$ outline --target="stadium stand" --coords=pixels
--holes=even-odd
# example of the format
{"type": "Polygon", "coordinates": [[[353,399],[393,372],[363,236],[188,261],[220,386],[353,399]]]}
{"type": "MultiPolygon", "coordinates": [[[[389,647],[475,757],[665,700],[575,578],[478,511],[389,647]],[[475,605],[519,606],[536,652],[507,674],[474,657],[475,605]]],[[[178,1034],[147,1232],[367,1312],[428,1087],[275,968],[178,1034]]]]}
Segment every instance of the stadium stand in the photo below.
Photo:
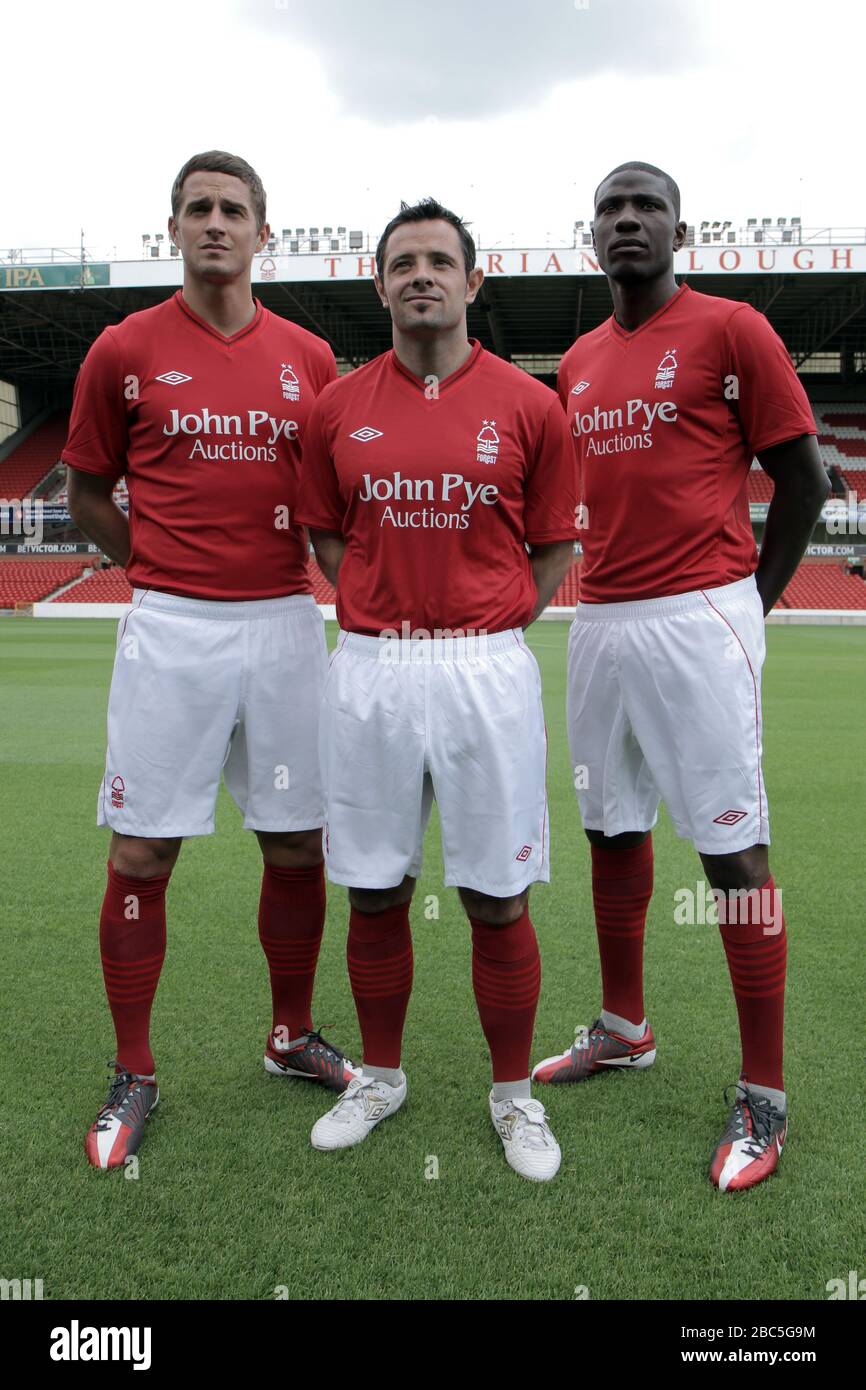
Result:
{"type": "Polygon", "coordinates": [[[59,411],[54,414],[18,445],[0,465],[0,497],[24,499],[58,462],[61,450],[66,440],[68,425],[68,411],[59,411]]]}
{"type": "MultiPolygon", "coordinates": [[[[126,603],[131,602],[132,592],[124,573],[118,566],[98,571],[74,584],[57,598],[56,602],[95,602],[126,603]]],[[[315,561],[310,559],[309,571],[316,603],[332,605],[335,601],[335,590],[319,569],[315,561]]],[[[572,607],[577,600],[579,562],[575,562],[552,601],[553,606],[572,607]]]]}
{"type": "Polygon", "coordinates": [[[85,577],[58,596],[55,602],[129,603],[132,601],[132,590],[126,578],[125,572],[120,566],[113,566],[107,569],[94,571],[92,575],[85,577]]]}
{"type": "MultiPolygon", "coordinates": [[[[0,607],[14,607],[16,603],[30,603],[47,597],[64,585],[70,586],[50,601],[60,603],[130,603],[133,592],[120,566],[112,566],[70,583],[89,561],[79,559],[72,561],[0,560],[0,607]]],[[[802,563],[779,603],[780,608],[792,610],[866,610],[866,583],[836,560],[807,560],[802,563]]],[[[580,562],[578,558],[550,602],[553,608],[572,608],[578,599],[580,562]]],[[[318,604],[329,605],[335,602],[334,590],[311,558],[309,569],[315,600],[318,604]]]]}
{"type": "Polygon", "coordinates": [[[808,561],[801,564],[783,595],[778,607],[795,610],[866,610],[866,582],[847,571],[845,567],[835,562],[808,561]]]}
{"type": "Polygon", "coordinates": [[[573,607],[578,598],[578,588],[580,561],[574,563],[560,586],[552,598],[550,607],[573,607]]]}
{"type": "Polygon", "coordinates": [[[748,479],[749,503],[767,503],[771,501],[774,490],[773,480],[762,470],[758,464],[754,463],[748,479]]]}
{"type": "MultiPolygon", "coordinates": [[[[822,460],[828,469],[834,464],[844,489],[857,492],[858,496],[866,497],[866,414],[860,406],[834,403],[812,403],[818,432],[818,442],[822,460]]],[[[753,503],[768,503],[773,497],[774,483],[755,461],[749,476],[749,501],[753,503]]]]}
{"type": "Polygon", "coordinates": [[[30,604],[47,598],[64,585],[74,580],[87,562],[78,557],[66,560],[48,559],[24,559],[4,558],[0,563],[0,609],[13,609],[20,604],[30,604]]]}
{"type": "MultiPolygon", "coordinates": [[[[132,599],[132,590],[122,569],[118,565],[95,572],[79,581],[58,597],[57,602],[131,603],[132,599]]],[[[311,558],[309,569],[315,600],[322,604],[333,604],[335,600],[335,591],[311,558]]]]}
{"type": "Polygon", "coordinates": [[[814,403],[813,408],[818,429],[818,441],[822,458],[826,465],[834,464],[848,489],[855,492],[861,497],[866,496],[866,413],[861,406],[832,403],[814,403]]]}

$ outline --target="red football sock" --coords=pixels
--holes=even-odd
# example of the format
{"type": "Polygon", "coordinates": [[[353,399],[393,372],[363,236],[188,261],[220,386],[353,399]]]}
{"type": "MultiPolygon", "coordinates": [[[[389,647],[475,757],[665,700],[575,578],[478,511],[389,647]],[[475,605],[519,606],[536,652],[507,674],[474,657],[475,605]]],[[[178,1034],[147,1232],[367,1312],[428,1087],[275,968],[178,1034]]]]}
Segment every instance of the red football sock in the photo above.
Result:
{"type": "Polygon", "coordinates": [[[529,1076],[531,1043],[540,988],[540,959],[535,931],[526,908],[518,920],[503,926],[495,926],[470,915],[472,931],[472,979],[480,1020],[491,1054],[494,1082],[521,1080],[529,1076]]]}
{"type": "Polygon", "coordinates": [[[409,915],[410,903],[406,902],[377,913],[362,913],[352,906],[350,913],[347,953],[349,975],[363,1041],[363,1061],[372,1066],[399,1069],[403,1029],[413,980],[413,954],[409,915]]]}
{"type": "Polygon", "coordinates": [[[315,975],[325,918],[326,899],[323,863],[293,869],[264,863],[258,918],[259,938],[268,963],[272,996],[272,1032],[279,1028],[286,1035],[279,1040],[285,1043],[312,1030],[311,1005],[315,975]]]}
{"type": "Polygon", "coordinates": [[[779,896],[772,875],[763,887],[735,900],[722,893],[716,895],[721,934],[727,958],[738,1011],[742,1049],[742,1076],[754,1084],[784,1090],[782,1069],[783,1047],[784,1000],[787,948],[786,926],[779,896]]]}
{"type": "Polygon", "coordinates": [[[653,855],[652,836],[648,835],[640,845],[630,849],[612,849],[591,844],[592,890],[602,974],[604,1009],[639,1025],[645,1017],[643,990],[643,952],[646,915],[653,889],[653,855]]]}
{"type": "Polygon", "coordinates": [[[115,1027],[118,1062],[132,1073],[146,1075],[154,1074],[154,1059],[149,1044],[150,1015],[165,954],[166,942],[165,894],[171,873],[147,879],[130,877],[117,872],[108,861],[108,883],[101,910],[99,940],[106,992],[115,1027]]]}

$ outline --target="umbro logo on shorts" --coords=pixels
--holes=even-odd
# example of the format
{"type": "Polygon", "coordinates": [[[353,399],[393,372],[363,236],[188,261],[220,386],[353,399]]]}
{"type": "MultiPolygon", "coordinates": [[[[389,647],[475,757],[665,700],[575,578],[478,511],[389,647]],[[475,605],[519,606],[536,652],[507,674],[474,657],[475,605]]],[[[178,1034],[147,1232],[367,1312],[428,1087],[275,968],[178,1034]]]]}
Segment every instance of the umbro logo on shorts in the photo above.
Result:
{"type": "Polygon", "coordinates": [[[174,386],[192,380],[191,376],[178,371],[170,371],[156,377],[155,380],[174,386]]]}
{"type": "Polygon", "coordinates": [[[748,812],[740,810],[736,810],[730,809],[713,819],[713,823],[725,826],[734,826],[747,816],[748,812]]]}
{"type": "Polygon", "coordinates": [[[531,846],[525,844],[516,855],[516,860],[523,862],[528,860],[532,851],[531,846]]]}
{"type": "Polygon", "coordinates": [[[367,442],[375,438],[382,436],[383,432],[372,427],[368,426],[363,426],[348,436],[361,442],[367,442]]]}

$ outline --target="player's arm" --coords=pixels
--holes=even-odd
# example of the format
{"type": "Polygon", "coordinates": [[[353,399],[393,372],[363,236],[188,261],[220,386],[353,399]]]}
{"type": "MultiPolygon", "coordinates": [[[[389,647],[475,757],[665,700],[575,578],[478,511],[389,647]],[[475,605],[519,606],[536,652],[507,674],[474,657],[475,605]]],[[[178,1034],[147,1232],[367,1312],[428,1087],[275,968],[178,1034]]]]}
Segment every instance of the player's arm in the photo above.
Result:
{"type": "Polygon", "coordinates": [[[814,417],[805,392],[783,343],[764,316],[747,305],[741,305],[732,315],[726,329],[725,387],[736,385],[733,407],[752,451],[775,484],[775,494],[768,513],[756,579],[765,614],[771,610],[796,570],[830,487],[818,452],[814,417]]]}
{"type": "Polygon", "coordinates": [[[775,445],[757,454],[761,466],[774,481],[775,489],[766,520],[759,561],[755,576],[765,615],[772,609],[791,579],[803,555],[830,489],[830,482],[821,462],[816,437],[808,434],[775,445]]]}
{"type": "Polygon", "coordinates": [[[300,480],[295,515],[296,521],[307,527],[318,565],[326,579],[335,587],[345,548],[342,526],[346,503],[341,497],[323,409],[323,395],[315,400],[307,425],[303,445],[300,480]]]}
{"type": "Polygon", "coordinates": [[[337,584],[337,577],[345,548],[345,541],[341,534],[335,532],[319,530],[311,527],[309,529],[311,541],[319,568],[328,581],[336,588],[337,584]]]}
{"type": "Polygon", "coordinates": [[[82,364],[75,382],[68,437],[60,458],[66,464],[69,512],[75,525],[117,563],[127,567],[130,555],[130,532],[127,517],[113,502],[112,495],[118,479],[127,472],[128,437],[123,367],[118,348],[110,328],[103,331],[91,346],[82,364]]]}
{"type": "Polygon", "coordinates": [[[115,478],[85,472],[67,465],[67,483],[69,512],[73,522],[82,532],[116,563],[124,567],[128,564],[130,552],[130,536],[128,518],[114,501],[112,495],[116,482],[115,478]]]}
{"type": "Polygon", "coordinates": [[[564,579],[573,561],[576,518],[576,475],[574,451],[565,413],[557,397],[553,397],[542,421],[525,490],[525,509],[526,541],[537,597],[529,622],[536,621],[564,579]]]}
{"type": "Polygon", "coordinates": [[[574,544],[572,540],[531,545],[530,563],[538,596],[530,621],[535,621],[544,610],[566,576],[574,558],[574,544]]]}

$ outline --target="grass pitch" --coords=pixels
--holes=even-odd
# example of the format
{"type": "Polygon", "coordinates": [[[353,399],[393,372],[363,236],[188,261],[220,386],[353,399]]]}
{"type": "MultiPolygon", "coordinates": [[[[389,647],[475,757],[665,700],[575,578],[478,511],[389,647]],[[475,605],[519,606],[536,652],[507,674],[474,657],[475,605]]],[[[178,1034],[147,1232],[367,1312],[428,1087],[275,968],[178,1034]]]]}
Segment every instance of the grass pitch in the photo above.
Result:
{"type": "MultiPolygon", "coordinates": [[[[564,1153],[560,1176],[550,1185],[527,1184],[508,1169],[488,1116],[489,1065],[470,986],[470,935],[454,890],[443,890],[435,812],[413,913],[416,973],[403,1059],[411,1090],[404,1110],[356,1150],[320,1155],[309,1146],[309,1129],[332,1099],[317,1086],[265,1076],[261,1054],[270,1019],[267,971],[255,932],[261,858],[227,793],[221,791],[216,836],[186,842],[169,890],[169,950],[153,1017],[162,1098],[141,1146],[138,1178],[88,1169],[82,1138],[105,1094],[113,1037],[102,985],[96,932],[109,835],[94,826],[115,628],[109,621],[0,620],[0,787],[4,808],[0,869],[5,979],[0,1276],[43,1279],[46,1299],[272,1299],[285,1287],[291,1299],[571,1299],[582,1286],[592,1299],[826,1299],[826,1281],[866,1267],[862,1013],[866,970],[862,939],[865,629],[770,627],[765,675],[765,765],[774,838],[771,865],[784,894],[790,941],[786,1075],[793,1120],[779,1174],[748,1194],[719,1195],[707,1180],[708,1160],[726,1116],[721,1089],[738,1074],[736,1013],[717,928],[674,925],[674,890],[702,882],[697,857],[663,817],[656,833],[656,889],[649,916],[646,956],[648,1010],[660,1050],[648,1073],[613,1074],[578,1087],[539,1090],[564,1153]],[[425,920],[423,904],[430,893],[439,897],[439,920],[425,920]]],[[[600,1002],[586,847],[572,790],[564,727],[565,623],[537,623],[528,636],[542,667],[549,728],[553,883],[533,890],[531,906],[543,953],[543,984],[533,1054],[536,1059],[568,1046],[577,1024],[592,1024],[600,1002]]],[[[359,1035],[345,968],[346,893],[332,887],[313,1016],[350,1055],[359,1055],[359,1035]]]]}

